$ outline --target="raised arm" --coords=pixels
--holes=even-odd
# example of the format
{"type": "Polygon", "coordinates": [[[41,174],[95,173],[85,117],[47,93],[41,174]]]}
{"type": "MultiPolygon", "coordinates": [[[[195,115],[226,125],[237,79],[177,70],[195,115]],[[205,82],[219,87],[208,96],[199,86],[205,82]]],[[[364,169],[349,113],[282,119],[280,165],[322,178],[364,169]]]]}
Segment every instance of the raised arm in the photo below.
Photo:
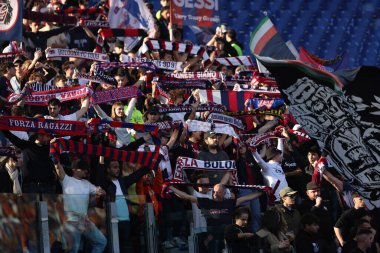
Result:
{"type": "Polygon", "coordinates": [[[254,199],[262,195],[262,192],[253,192],[255,193],[251,193],[245,196],[239,197],[236,201],[236,206],[238,206],[243,203],[247,201],[253,200],[254,199]]]}
{"type": "Polygon", "coordinates": [[[180,190],[179,190],[173,186],[169,186],[170,190],[171,190],[180,198],[184,200],[190,201],[191,202],[196,203],[198,202],[196,197],[188,194],[180,190]]]}
{"type": "Polygon", "coordinates": [[[167,145],[169,149],[170,150],[173,146],[175,143],[177,139],[179,134],[179,130],[178,129],[174,129],[174,131],[173,131],[167,144],[167,145]]]}
{"type": "Polygon", "coordinates": [[[94,105],[93,106],[93,107],[98,116],[102,119],[106,119],[112,121],[114,120],[106,114],[100,107],[100,106],[96,104],[94,105]]]}
{"type": "Polygon", "coordinates": [[[125,111],[126,119],[125,117],[125,122],[129,122],[131,117],[137,101],[137,98],[132,98],[129,103],[128,106],[127,110],[125,111]]]}
{"type": "Polygon", "coordinates": [[[81,109],[79,109],[76,113],[76,117],[78,121],[88,110],[89,106],[89,97],[87,96],[82,102],[81,109]]]}
{"type": "Polygon", "coordinates": [[[66,174],[61,164],[59,163],[55,165],[55,169],[57,174],[60,181],[63,181],[65,176],[66,176],[66,174]]]}

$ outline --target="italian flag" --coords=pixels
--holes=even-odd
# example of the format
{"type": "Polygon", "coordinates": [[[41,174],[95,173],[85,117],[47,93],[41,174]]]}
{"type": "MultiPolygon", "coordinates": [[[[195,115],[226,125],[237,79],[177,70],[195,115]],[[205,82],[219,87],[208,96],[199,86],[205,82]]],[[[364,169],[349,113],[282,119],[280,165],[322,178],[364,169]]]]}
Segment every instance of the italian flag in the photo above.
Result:
{"type": "Polygon", "coordinates": [[[250,44],[249,44],[251,52],[256,55],[267,56],[276,59],[295,59],[294,55],[290,51],[286,44],[278,33],[276,28],[267,15],[259,24],[257,28],[251,33],[250,44]]]}

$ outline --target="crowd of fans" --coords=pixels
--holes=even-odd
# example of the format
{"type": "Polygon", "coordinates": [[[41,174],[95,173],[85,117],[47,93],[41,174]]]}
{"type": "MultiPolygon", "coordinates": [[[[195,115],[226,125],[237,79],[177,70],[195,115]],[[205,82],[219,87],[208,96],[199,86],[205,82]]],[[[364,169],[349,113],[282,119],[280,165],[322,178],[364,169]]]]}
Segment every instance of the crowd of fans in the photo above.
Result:
{"type": "MultiPolygon", "coordinates": [[[[121,252],[139,252],[141,247],[139,239],[134,239],[140,232],[143,210],[138,203],[152,202],[159,233],[160,250],[178,247],[185,250],[189,233],[196,234],[196,246],[200,252],[219,252],[226,247],[232,252],[333,252],[380,252],[378,231],[380,222],[378,209],[368,211],[360,194],[350,192],[350,187],[332,167],[318,170],[317,164],[323,156],[315,141],[300,138],[289,131],[302,128],[293,118],[287,121],[269,115],[247,116],[245,134],[261,134],[276,130],[280,138],[270,139],[255,146],[231,136],[213,131],[192,131],[185,127],[187,120],[206,121],[210,112],[196,112],[201,102],[198,90],[181,88],[167,90],[165,100],[152,80],[152,76],[161,76],[172,72],[161,68],[155,73],[142,68],[114,67],[104,72],[116,81],[115,85],[91,82],[76,77],[77,73],[94,73],[97,62],[76,58],[47,58],[44,52],[49,48],[64,48],[93,52],[97,45],[96,36],[98,29],[24,19],[23,42],[11,41],[2,44],[2,53],[20,53],[13,60],[1,62],[0,93],[0,115],[90,122],[95,118],[111,121],[140,124],[154,124],[158,122],[181,122],[171,129],[142,133],[129,128],[114,127],[107,131],[79,137],[61,136],[42,133],[1,130],[0,143],[2,147],[13,146],[15,155],[1,157],[0,170],[0,192],[19,194],[26,193],[63,194],[65,203],[66,229],[70,238],[62,239],[62,248],[72,252],[79,252],[82,234],[90,244],[91,252],[103,252],[107,244],[106,237],[87,216],[91,195],[116,204],[121,252]],[[32,92],[47,91],[85,85],[98,92],[132,86],[137,87],[144,95],[126,100],[100,104],[91,104],[91,95],[81,99],[62,102],[58,99],[49,99],[47,106],[24,105],[24,99],[15,104],[7,102],[10,95],[22,93],[26,85],[30,85],[32,92]],[[159,151],[162,157],[158,167],[153,170],[136,163],[63,152],[59,162],[54,163],[50,156],[50,145],[57,137],[127,151],[159,151]],[[178,157],[187,157],[204,161],[236,161],[237,182],[233,183],[234,173],[200,170],[186,170],[186,185],[172,184],[178,157]],[[176,223],[169,232],[169,212],[183,213],[187,210],[192,213],[192,223],[176,223]],[[160,113],[157,105],[166,103],[175,106],[191,104],[191,112],[160,113]],[[273,189],[268,193],[259,186],[268,186],[273,189]]],[[[232,86],[223,81],[210,82],[212,90],[247,90],[247,80],[259,73],[254,67],[216,65],[205,66],[200,56],[175,51],[153,50],[137,56],[139,47],[148,39],[143,39],[130,51],[124,51],[124,42],[114,37],[107,37],[103,49],[113,62],[120,62],[122,53],[131,57],[144,57],[156,60],[181,62],[182,72],[219,71],[226,75],[225,80],[236,80],[232,86]]],[[[220,27],[207,45],[214,47],[209,52],[211,62],[217,58],[242,56],[242,46],[236,39],[236,33],[233,28],[220,27]]],[[[155,13],[152,4],[146,3],[156,19],[156,31],[152,38],[187,43],[180,29],[175,29],[170,37],[169,0],[161,0],[162,9],[155,13]]],[[[57,9],[63,10],[69,6],[58,1],[40,1],[29,7],[33,12],[52,13],[57,9]]],[[[74,13],[69,15],[88,19],[105,18],[97,13],[82,15],[74,13]]],[[[86,9],[90,7],[85,0],[73,7],[86,9]]],[[[265,95],[258,94],[257,99],[267,99],[265,95]]],[[[259,84],[260,88],[267,90],[267,84],[259,84]]],[[[95,8],[103,8],[106,14],[107,8],[99,5],[95,8]]]]}

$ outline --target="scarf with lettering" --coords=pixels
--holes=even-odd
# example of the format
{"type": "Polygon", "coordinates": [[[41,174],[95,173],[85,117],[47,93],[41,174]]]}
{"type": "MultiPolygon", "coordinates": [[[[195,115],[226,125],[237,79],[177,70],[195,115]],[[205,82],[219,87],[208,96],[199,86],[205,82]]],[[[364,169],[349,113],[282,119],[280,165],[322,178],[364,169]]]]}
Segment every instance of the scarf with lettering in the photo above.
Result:
{"type": "Polygon", "coordinates": [[[236,118],[225,115],[218,113],[212,113],[208,116],[207,121],[208,122],[212,123],[219,122],[231,125],[243,130],[245,129],[245,127],[242,122],[242,121],[236,118]]]}
{"type": "Polygon", "coordinates": [[[266,110],[258,109],[254,109],[249,111],[231,112],[225,112],[226,115],[233,116],[262,116],[266,115],[275,116],[281,118],[282,118],[283,110],[281,109],[273,109],[269,110],[265,109],[266,110]]]}
{"type": "Polygon", "coordinates": [[[92,20],[87,20],[82,18],[81,17],[79,22],[82,27],[89,27],[94,28],[92,27],[103,28],[109,28],[109,23],[108,21],[92,20]]]}
{"type": "Polygon", "coordinates": [[[15,158],[16,157],[16,153],[14,148],[12,147],[0,147],[0,157],[2,156],[11,157],[15,158]]]}
{"type": "Polygon", "coordinates": [[[257,109],[278,109],[284,106],[285,104],[284,99],[280,98],[258,99],[260,98],[251,98],[246,101],[246,106],[250,108],[257,109]]]}
{"type": "Polygon", "coordinates": [[[79,121],[57,120],[41,118],[33,118],[14,116],[0,116],[0,129],[4,130],[23,131],[48,134],[61,135],[68,136],[66,135],[77,136],[86,135],[89,133],[87,128],[84,122],[79,121]]]}
{"type": "Polygon", "coordinates": [[[226,75],[222,72],[208,71],[210,72],[194,72],[176,73],[172,73],[168,76],[178,79],[182,79],[201,80],[219,80],[223,81],[226,79],[226,75]]]}
{"type": "Polygon", "coordinates": [[[126,63],[132,63],[136,62],[139,63],[150,62],[154,64],[157,68],[161,69],[182,71],[182,62],[169,61],[155,60],[150,59],[146,58],[137,57],[133,57],[123,54],[121,54],[121,62],[126,63]]]}
{"type": "MultiPolygon", "coordinates": [[[[116,87],[114,83],[108,83],[108,80],[103,80],[105,79],[98,76],[95,76],[91,74],[87,73],[81,73],[76,71],[74,75],[76,77],[74,78],[85,80],[89,82],[101,83],[110,85],[116,87]]],[[[112,81],[111,79],[110,81],[112,81]]]]}
{"type": "Polygon", "coordinates": [[[109,62],[109,57],[107,54],[99,53],[95,53],[91,52],[83,51],[68,49],[55,48],[51,48],[46,51],[46,58],[61,57],[69,57],[85,59],[94,61],[105,62],[109,62]]]}
{"type": "Polygon", "coordinates": [[[96,78],[98,78],[104,82],[108,84],[110,84],[116,86],[117,84],[117,82],[115,78],[110,76],[106,74],[105,74],[104,70],[103,70],[98,66],[100,65],[96,65],[96,67],[94,69],[94,74],[96,78]]]}
{"type": "Polygon", "coordinates": [[[196,55],[203,58],[203,66],[207,66],[211,64],[210,58],[206,50],[213,48],[214,47],[203,47],[195,45],[183,43],[176,42],[164,41],[159,40],[149,39],[143,45],[141,49],[141,53],[144,54],[149,51],[158,50],[174,51],[182,53],[187,53],[191,55],[196,55]]]}
{"type": "Polygon", "coordinates": [[[153,83],[157,83],[157,85],[159,85],[161,89],[167,90],[178,89],[185,89],[189,90],[198,89],[209,89],[211,88],[211,84],[209,81],[205,80],[161,80],[159,81],[153,81],[153,83]]]}
{"type": "Polygon", "coordinates": [[[146,124],[144,125],[150,125],[158,127],[159,130],[168,131],[175,129],[181,128],[182,126],[182,121],[180,120],[177,120],[173,121],[168,121],[158,122],[146,124]]]}
{"type": "Polygon", "coordinates": [[[236,163],[234,160],[218,161],[205,161],[187,157],[178,157],[177,159],[175,171],[173,176],[173,180],[181,182],[185,181],[184,173],[183,170],[186,169],[198,170],[211,171],[223,171],[227,172],[230,171],[232,175],[232,181],[234,185],[238,183],[237,175],[236,170],[236,163]]]}
{"type": "Polygon", "coordinates": [[[284,138],[279,131],[271,131],[273,132],[268,132],[257,134],[243,134],[239,135],[240,140],[248,145],[248,146],[252,147],[256,147],[258,145],[262,142],[269,139],[276,138],[284,138]]]}
{"type": "Polygon", "coordinates": [[[216,58],[213,64],[216,65],[234,66],[238,66],[242,65],[245,66],[254,66],[252,60],[250,56],[237,56],[235,57],[230,57],[220,58],[216,58]]]}
{"type": "Polygon", "coordinates": [[[187,120],[185,123],[185,129],[186,127],[189,132],[200,131],[207,132],[212,131],[216,133],[223,134],[224,134],[238,138],[238,136],[235,131],[231,126],[227,124],[219,123],[212,124],[212,123],[195,120],[187,120]]]}
{"type": "Polygon", "coordinates": [[[59,160],[59,155],[64,151],[68,151],[72,153],[79,154],[91,155],[96,156],[102,156],[106,158],[115,160],[120,161],[125,161],[139,164],[153,170],[157,169],[161,158],[159,152],[160,151],[152,152],[125,151],[113,148],[99,146],[90,144],[86,144],[63,139],[57,139],[56,141],[50,144],[50,156],[55,164],[57,164],[59,160]]]}
{"type": "Polygon", "coordinates": [[[28,20],[32,20],[38,22],[55,22],[60,24],[71,25],[77,25],[77,18],[73,16],[71,16],[60,14],[54,14],[44,13],[27,10],[23,10],[23,18],[28,20]]]}
{"type": "Polygon", "coordinates": [[[24,99],[26,105],[38,106],[42,106],[47,105],[47,103],[50,99],[55,98],[59,99],[62,103],[71,100],[80,99],[92,94],[93,92],[89,87],[83,86],[78,86],[76,87],[72,87],[57,89],[50,90],[46,91],[36,92],[29,94],[27,89],[22,91],[21,94],[12,94],[7,98],[10,103],[15,103],[23,99],[24,99]]]}
{"type": "Polygon", "coordinates": [[[107,63],[104,63],[98,64],[99,67],[103,69],[116,68],[124,67],[131,68],[142,68],[155,72],[157,71],[157,68],[154,63],[150,62],[111,62],[107,63]]]}
{"type": "Polygon", "coordinates": [[[103,103],[116,101],[120,100],[124,100],[136,97],[142,96],[142,93],[140,89],[139,89],[135,86],[126,86],[128,87],[117,88],[115,89],[102,91],[93,93],[92,98],[93,103],[95,104],[99,104],[103,103]]]}
{"type": "MultiPolygon", "coordinates": [[[[158,104],[154,107],[161,113],[168,113],[187,112],[191,112],[192,110],[192,105],[187,104],[185,105],[176,105],[162,104],[158,104]]],[[[220,105],[213,103],[209,103],[205,104],[199,104],[196,110],[198,112],[204,112],[208,111],[224,113],[224,109],[222,105],[220,105]]]]}

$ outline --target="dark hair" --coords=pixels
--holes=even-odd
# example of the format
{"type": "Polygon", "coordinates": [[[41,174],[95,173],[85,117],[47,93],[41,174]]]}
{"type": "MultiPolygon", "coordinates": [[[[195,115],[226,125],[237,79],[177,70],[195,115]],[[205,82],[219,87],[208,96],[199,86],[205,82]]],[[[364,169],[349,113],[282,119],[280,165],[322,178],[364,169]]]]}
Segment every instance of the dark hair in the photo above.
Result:
{"type": "Polygon", "coordinates": [[[234,212],[234,218],[235,220],[239,218],[244,214],[248,214],[249,220],[251,216],[251,212],[249,208],[247,207],[241,207],[237,208],[234,212]]]}
{"type": "Polygon", "coordinates": [[[1,64],[0,67],[0,72],[3,74],[5,74],[7,71],[9,69],[15,66],[14,65],[12,62],[5,62],[1,64]]]}
{"type": "Polygon", "coordinates": [[[306,214],[301,217],[300,223],[303,225],[304,228],[306,226],[304,225],[319,224],[319,220],[320,221],[318,217],[313,214],[309,213],[306,214]]]}
{"type": "Polygon", "coordinates": [[[57,106],[61,107],[61,103],[60,100],[57,99],[57,98],[53,98],[48,101],[48,106],[51,106],[49,105],[53,106],[57,106]]]}
{"type": "Polygon", "coordinates": [[[77,159],[73,161],[72,160],[71,167],[72,169],[89,170],[90,168],[90,167],[87,161],[86,161],[82,159],[77,159]]]}
{"type": "Polygon", "coordinates": [[[74,65],[76,64],[72,61],[67,61],[65,62],[64,62],[62,66],[62,70],[65,71],[68,69],[71,64],[75,64],[74,65]]]}
{"type": "Polygon", "coordinates": [[[25,112],[24,108],[20,106],[14,105],[13,107],[12,105],[11,111],[11,115],[14,116],[21,116],[26,113],[25,112]]]}
{"type": "Polygon", "coordinates": [[[64,82],[68,79],[63,75],[56,75],[54,79],[53,80],[53,84],[56,85],[59,81],[63,80],[64,82]]]}
{"type": "Polygon", "coordinates": [[[320,151],[319,147],[315,146],[311,146],[308,150],[308,153],[316,153],[320,156],[321,155],[321,151],[320,151]]]}
{"type": "Polygon", "coordinates": [[[200,179],[205,178],[209,179],[209,176],[207,174],[201,173],[203,174],[200,174],[195,177],[195,181],[198,181],[200,179]]]}

